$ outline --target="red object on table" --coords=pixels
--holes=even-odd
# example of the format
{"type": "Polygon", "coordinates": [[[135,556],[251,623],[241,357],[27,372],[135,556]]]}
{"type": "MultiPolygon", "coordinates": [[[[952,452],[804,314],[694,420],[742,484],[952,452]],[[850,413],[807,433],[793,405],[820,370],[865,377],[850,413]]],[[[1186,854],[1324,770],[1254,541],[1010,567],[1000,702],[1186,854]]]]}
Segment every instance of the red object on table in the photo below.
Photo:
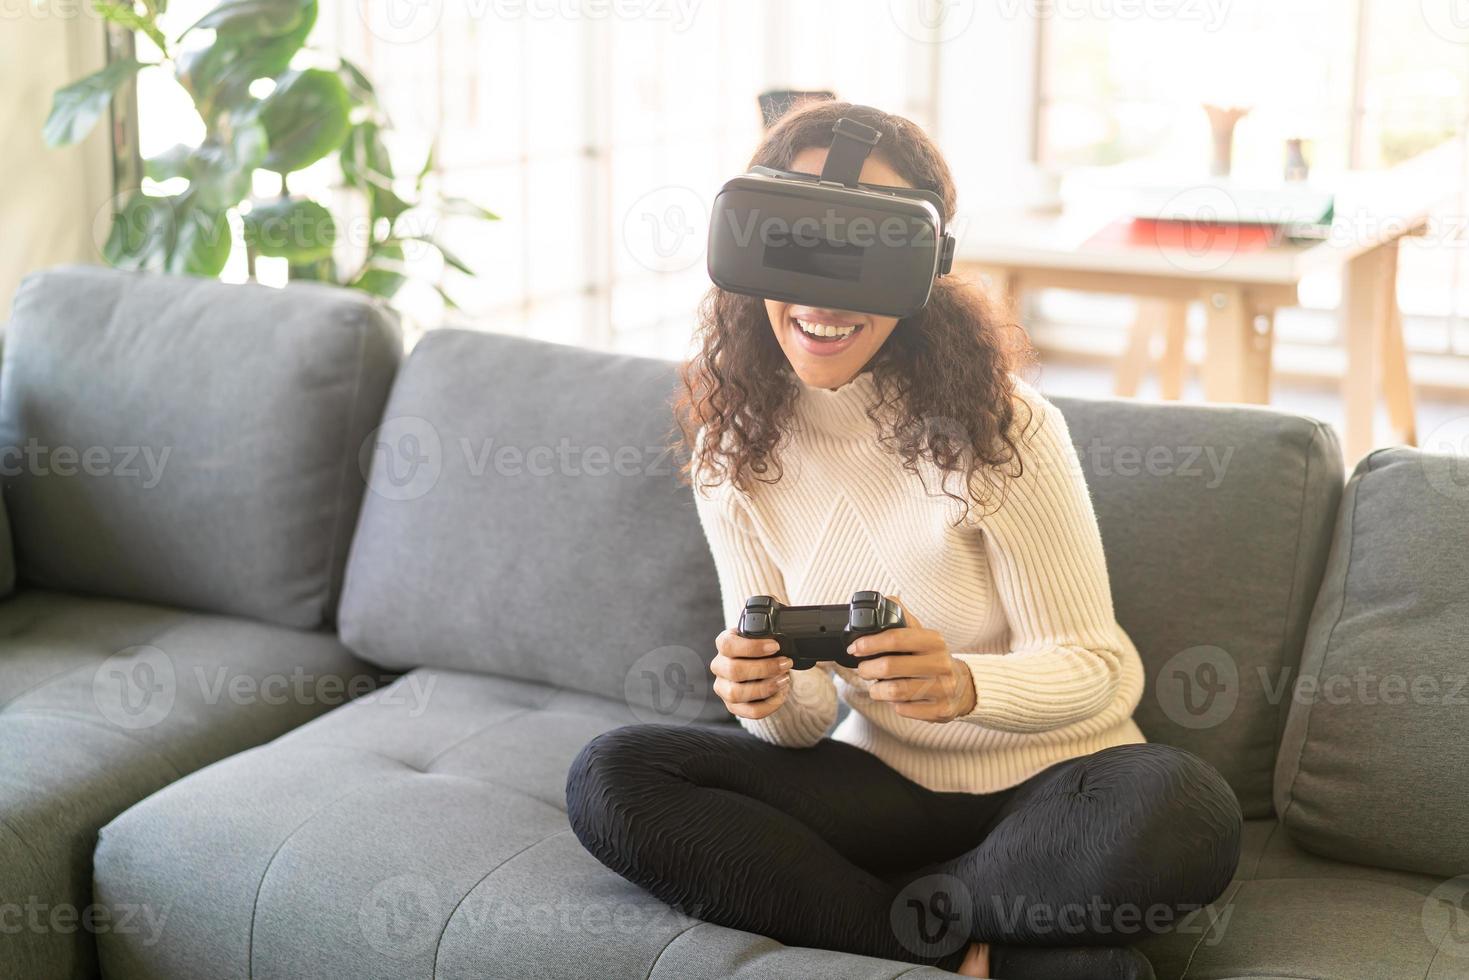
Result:
{"type": "Polygon", "coordinates": [[[1237,254],[1262,252],[1282,241],[1281,229],[1275,226],[1255,224],[1211,223],[1199,221],[1169,221],[1140,218],[1123,218],[1112,222],[1087,241],[1086,247],[1116,248],[1121,247],[1150,247],[1181,250],[1196,254],[1217,250],[1237,254]]]}

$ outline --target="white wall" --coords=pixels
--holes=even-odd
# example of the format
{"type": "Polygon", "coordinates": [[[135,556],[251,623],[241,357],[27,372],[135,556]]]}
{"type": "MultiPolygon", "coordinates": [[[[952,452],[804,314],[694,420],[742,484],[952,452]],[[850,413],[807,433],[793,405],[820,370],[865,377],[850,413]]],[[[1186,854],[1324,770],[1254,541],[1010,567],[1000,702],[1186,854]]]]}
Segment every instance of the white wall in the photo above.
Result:
{"type": "Polygon", "coordinates": [[[0,169],[0,315],[7,315],[16,285],[30,271],[63,262],[101,262],[96,235],[105,235],[111,180],[110,145],[104,123],[81,145],[54,150],[44,145],[40,134],[54,90],[103,66],[105,42],[102,26],[80,0],[50,0],[44,4],[0,3],[0,93],[0,145],[5,146],[0,169]]]}

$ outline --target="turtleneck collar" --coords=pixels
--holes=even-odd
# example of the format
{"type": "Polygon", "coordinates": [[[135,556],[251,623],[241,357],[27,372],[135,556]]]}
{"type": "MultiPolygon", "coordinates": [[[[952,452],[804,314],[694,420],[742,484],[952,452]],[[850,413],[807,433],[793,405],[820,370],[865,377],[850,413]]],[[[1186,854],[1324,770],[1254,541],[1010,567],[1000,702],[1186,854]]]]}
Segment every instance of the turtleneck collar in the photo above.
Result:
{"type": "Polygon", "coordinates": [[[795,405],[795,416],[810,430],[831,435],[850,436],[870,432],[873,424],[866,413],[879,399],[876,382],[871,371],[864,371],[836,390],[810,386],[797,379],[798,393],[795,405]]]}

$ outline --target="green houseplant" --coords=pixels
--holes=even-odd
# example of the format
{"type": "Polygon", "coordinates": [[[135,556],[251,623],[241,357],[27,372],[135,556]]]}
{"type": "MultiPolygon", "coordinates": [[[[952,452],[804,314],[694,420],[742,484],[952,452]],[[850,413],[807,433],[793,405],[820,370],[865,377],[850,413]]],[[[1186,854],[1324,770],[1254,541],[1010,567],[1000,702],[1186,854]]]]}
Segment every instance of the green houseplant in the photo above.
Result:
{"type": "MultiPolygon", "coordinates": [[[[454,214],[495,221],[497,216],[468,200],[426,194],[433,154],[413,180],[396,176],[382,135],[390,124],[366,75],[344,58],[327,59],[303,46],[317,16],[317,0],[225,0],[172,40],[159,24],[167,0],[94,0],[94,10],[107,21],[147,37],[162,55],[156,63],[123,58],[57,91],[43,134],[50,146],[67,146],[85,137],[107,110],[114,95],[141,71],[168,71],[191,98],[206,132],[198,146],[179,145],[144,162],[145,175],[158,183],[183,178],[183,189],[165,196],[135,189],[118,198],[103,251],[104,259],[118,267],[217,277],[234,248],[231,215],[240,222],[250,275],[260,255],[287,260],[291,278],[329,281],[390,298],[411,278],[404,250],[423,247],[438,251],[445,267],[466,275],[475,274],[434,235],[432,216],[454,214]],[[362,233],[343,240],[339,223],[323,204],[291,190],[290,175],[334,154],[339,161],[343,183],[366,205],[362,233]],[[278,195],[262,198],[252,196],[257,171],[278,174],[278,195]],[[328,67],[292,67],[305,59],[328,67]]],[[[441,280],[429,283],[453,306],[441,280]]]]}

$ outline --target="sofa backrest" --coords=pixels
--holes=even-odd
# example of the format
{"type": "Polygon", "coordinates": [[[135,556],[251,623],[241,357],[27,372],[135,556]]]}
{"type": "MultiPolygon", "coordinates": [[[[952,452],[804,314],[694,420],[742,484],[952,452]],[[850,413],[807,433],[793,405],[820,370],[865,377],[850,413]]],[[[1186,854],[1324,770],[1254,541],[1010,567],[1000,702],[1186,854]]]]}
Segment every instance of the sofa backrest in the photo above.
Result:
{"type": "Polygon", "coordinates": [[[36,586],[175,605],[308,628],[324,624],[334,608],[363,486],[357,467],[358,447],[377,423],[403,347],[395,320],[364,295],[311,283],[280,289],[78,267],[50,270],[27,278],[16,296],[0,374],[0,464],[20,581],[36,586]]]}
{"type": "Polygon", "coordinates": [[[1234,788],[1247,818],[1271,813],[1271,780],[1278,741],[1311,607],[1320,581],[1344,479],[1340,449],[1331,429],[1313,420],[1258,408],[1059,399],[1091,491],[1103,536],[1117,617],[1138,647],[1146,668],[1148,684],[1135,716],[1146,737],[1190,750],[1216,766],[1234,788]]]}
{"type": "Polygon", "coordinates": [[[1372,453],[1358,465],[1345,493],[1324,582],[1313,613],[1276,772],[1276,802],[1285,828],[1298,843],[1314,852],[1348,861],[1446,876],[1469,875],[1469,576],[1469,458],[1393,448],[1372,453]]]}
{"type": "MultiPolygon", "coordinates": [[[[669,363],[502,336],[441,329],[424,337],[398,375],[382,427],[364,449],[369,488],[354,543],[339,620],[345,642],[361,656],[392,669],[424,665],[508,675],[599,694],[683,718],[727,718],[702,673],[722,620],[717,581],[687,488],[674,477],[678,461],[665,454],[676,369],[669,363]]],[[[1142,653],[1151,683],[1136,716],[1148,737],[1188,748],[1213,763],[1231,781],[1248,816],[1268,816],[1276,749],[1307,620],[1322,572],[1343,480],[1340,451],[1332,431],[1314,420],[1261,409],[1057,399],[1075,440],[1102,526],[1118,615],[1142,653]]]]}
{"type": "Polygon", "coordinates": [[[648,720],[729,719],[711,691],[706,668],[722,618],[717,579],[688,488],[677,480],[678,461],[667,449],[676,374],[672,363],[491,334],[439,329],[421,339],[398,375],[383,422],[362,460],[370,484],[354,542],[339,619],[343,641],[360,656],[390,668],[430,666],[505,675],[625,700],[648,720]]]}

